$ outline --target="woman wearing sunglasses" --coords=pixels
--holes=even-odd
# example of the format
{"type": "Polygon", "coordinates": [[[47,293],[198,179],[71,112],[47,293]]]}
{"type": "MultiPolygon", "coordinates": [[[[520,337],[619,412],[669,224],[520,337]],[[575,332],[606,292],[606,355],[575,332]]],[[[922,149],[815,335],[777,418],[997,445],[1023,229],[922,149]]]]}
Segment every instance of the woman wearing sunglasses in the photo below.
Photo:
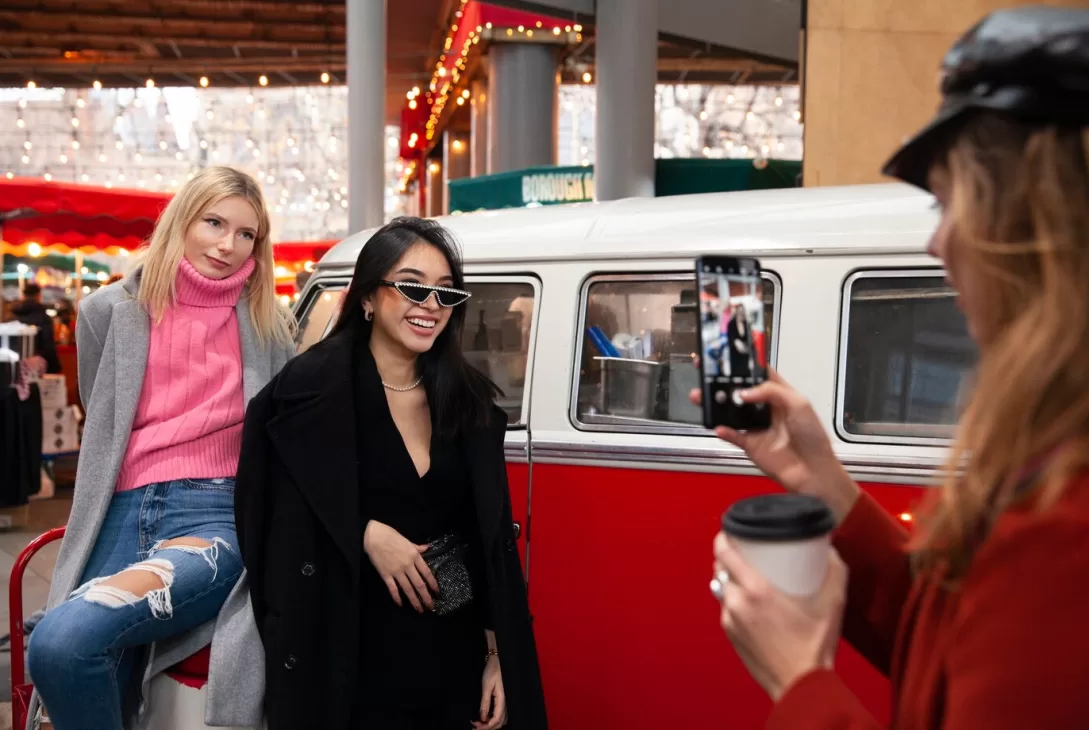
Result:
{"type": "Polygon", "coordinates": [[[542,690],[521,564],[516,550],[503,453],[507,416],[495,405],[496,387],[465,360],[460,347],[467,298],[459,253],[451,235],[435,222],[401,217],[377,232],[363,247],[339,317],[329,338],[296,359],[250,404],[236,488],[236,518],[243,560],[249,574],[252,601],[266,651],[266,711],[270,730],[305,727],[446,730],[546,727],[542,690]]]}

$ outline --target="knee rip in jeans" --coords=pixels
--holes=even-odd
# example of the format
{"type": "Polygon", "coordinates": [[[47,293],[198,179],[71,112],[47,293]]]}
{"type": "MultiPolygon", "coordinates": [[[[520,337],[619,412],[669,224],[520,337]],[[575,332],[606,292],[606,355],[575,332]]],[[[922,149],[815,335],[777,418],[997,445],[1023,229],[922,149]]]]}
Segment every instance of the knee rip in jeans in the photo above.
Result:
{"type": "Polygon", "coordinates": [[[213,571],[212,581],[218,574],[218,559],[220,546],[232,551],[231,545],[221,538],[216,536],[211,542],[203,538],[186,538],[157,541],[150,550],[148,559],[132,565],[117,574],[93,579],[77,590],[72,596],[112,608],[119,608],[138,603],[142,598],[146,599],[153,617],[160,619],[172,618],[173,610],[170,589],[174,580],[174,564],[167,558],[154,556],[164,550],[173,550],[202,557],[213,571]]]}

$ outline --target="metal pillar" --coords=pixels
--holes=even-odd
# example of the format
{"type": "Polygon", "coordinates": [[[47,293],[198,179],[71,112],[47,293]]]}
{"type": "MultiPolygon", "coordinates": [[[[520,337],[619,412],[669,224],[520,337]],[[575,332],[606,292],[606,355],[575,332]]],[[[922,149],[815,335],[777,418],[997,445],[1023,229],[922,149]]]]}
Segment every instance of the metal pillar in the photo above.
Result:
{"type": "Polygon", "coordinates": [[[448,130],[443,133],[443,167],[442,171],[443,179],[443,202],[442,211],[444,215],[450,213],[450,181],[470,176],[471,162],[471,155],[469,142],[464,134],[459,134],[448,130]]]}
{"type": "Polygon", "coordinates": [[[436,160],[427,160],[427,166],[423,172],[426,182],[426,210],[425,217],[436,217],[443,214],[444,201],[442,164],[436,160]]]}
{"type": "Polygon", "coordinates": [[[500,43],[491,47],[489,63],[488,116],[488,172],[492,174],[538,166],[552,165],[555,157],[554,119],[556,62],[554,46],[531,43],[500,43]]]}
{"type": "Polygon", "coordinates": [[[349,234],[371,227],[383,225],[384,220],[385,154],[384,133],[386,57],[386,20],[387,0],[346,0],[348,108],[348,170],[349,234]]]}
{"type": "Polygon", "coordinates": [[[471,84],[471,129],[470,138],[471,166],[470,173],[472,177],[488,174],[487,162],[488,158],[488,86],[486,81],[476,80],[471,84]]]}
{"type": "Polygon", "coordinates": [[[657,79],[658,0],[596,0],[596,81],[595,184],[597,200],[611,200],[630,197],[654,197],[654,174],[655,86],[657,79]]]}

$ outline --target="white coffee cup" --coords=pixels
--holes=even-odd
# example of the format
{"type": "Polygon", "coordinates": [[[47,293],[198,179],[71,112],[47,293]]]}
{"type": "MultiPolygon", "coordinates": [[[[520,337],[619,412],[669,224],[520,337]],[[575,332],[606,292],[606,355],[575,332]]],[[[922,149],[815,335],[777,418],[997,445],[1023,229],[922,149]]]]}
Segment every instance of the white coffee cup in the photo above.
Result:
{"type": "Polygon", "coordinates": [[[759,572],[772,584],[787,594],[802,596],[816,594],[827,576],[831,534],[835,526],[834,516],[825,503],[817,498],[798,494],[773,494],[748,498],[734,503],[722,516],[722,527],[730,543],[749,565],[759,572]]]}

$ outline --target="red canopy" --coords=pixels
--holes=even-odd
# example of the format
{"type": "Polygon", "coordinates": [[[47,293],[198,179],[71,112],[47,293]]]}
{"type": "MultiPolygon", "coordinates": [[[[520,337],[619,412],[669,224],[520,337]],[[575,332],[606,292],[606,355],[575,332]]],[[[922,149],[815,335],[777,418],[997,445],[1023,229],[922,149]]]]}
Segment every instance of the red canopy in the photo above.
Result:
{"type": "MultiPolygon", "coordinates": [[[[100,251],[115,254],[120,250],[136,250],[149,237],[159,216],[173,194],[45,181],[37,178],[16,178],[12,180],[0,180],[0,236],[6,253],[25,255],[27,246],[34,243],[46,249],[67,253],[78,249],[85,253],[100,251]]],[[[283,242],[274,244],[274,257],[277,262],[292,263],[316,262],[338,241],[327,240],[307,242],[283,242]]]]}
{"type": "Polygon", "coordinates": [[[154,223],[171,198],[172,194],[109,188],[71,183],[51,182],[35,178],[16,178],[12,180],[0,180],[0,212],[27,209],[38,214],[71,213],[85,217],[107,216],[121,220],[134,220],[145,219],[154,223]]]}
{"type": "Polygon", "coordinates": [[[289,263],[302,263],[308,261],[316,262],[338,242],[337,240],[327,240],[323,241],[301,242],[278,242],[273,244],[273,254],[276,262],[289,263]]]}
{"type": "Polygon", "coordinates": [[[120,249],[133,250],[139,247],[153,230],[155,222],[171,198],[171,194],[53,182],[32,178],[16,178],[12,180],[0,180],[0,208],[2,240],[12,249],[21,249],[32,243],[64,253],[78,249],[86,253],[105,251],[113,253],[120,249]]]}

